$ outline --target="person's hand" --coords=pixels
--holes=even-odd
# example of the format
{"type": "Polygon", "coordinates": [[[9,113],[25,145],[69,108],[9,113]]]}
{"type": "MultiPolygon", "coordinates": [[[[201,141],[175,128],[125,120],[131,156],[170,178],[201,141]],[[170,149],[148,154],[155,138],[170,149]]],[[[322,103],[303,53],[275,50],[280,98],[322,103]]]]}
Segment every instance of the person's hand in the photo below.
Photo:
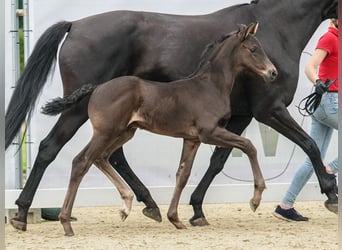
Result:
{"type": "Polygon", "coordinates": [[[326,83],[324,83],[321,79],[317,79],[316,81],[315,88],[315,92],[320,95],[321,95],[327,91],[329,87],[329,86],[325,84],[330,82],[330,79],[329,81],[328,79],[326,83]]]}

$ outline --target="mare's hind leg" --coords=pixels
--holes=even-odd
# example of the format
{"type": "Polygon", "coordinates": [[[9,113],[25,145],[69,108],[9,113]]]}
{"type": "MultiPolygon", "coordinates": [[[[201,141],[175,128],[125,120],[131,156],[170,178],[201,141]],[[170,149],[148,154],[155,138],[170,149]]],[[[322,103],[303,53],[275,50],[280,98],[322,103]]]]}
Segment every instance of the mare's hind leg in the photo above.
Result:
{"type": "Polygon", "coordinates": [[[124,202],[123,207],[120,211],[120,213],[122,221],[126,219],[130,212],[132,207],[132,203],[134,195],[132,191],[126,183],[120,178],[106,159],[99,159],[94,162],[94,163],[111,181],[116,187],[119,192],[121,197],[124,202]]]}
{"type": "Polygon", "coordinates": [[[178,229],[185,229],[186,227],[180,220],[178,214],[178,206],[181,193],[188,180],[196,153],[201,143],[197,141],[195,142],[184,139],[183,144],[183,148],[179,167],[176,176],[176,184],[173,195],[167,214],[169,221],[178,229]]]}
{"type": "Polygon", "coordinates": [[[46,169],[55,158],[58,153],[68,140],[75,134],[78,129],[88,118],[86,110],[87,108],[87,103],[81,103],[78,109],[73,109],[63,113],[59,118],[57,122],[46,138],[40,142],[39,150],[29,177],[24,187],[15,203],[18,205],[18,211],[17,216],[11,219],[12,226],[19,230],[26,231],[27,223],[27,217],[28,211],[32,203],[33,199],[42,177],[46,169]]]}
{"type": "MultiPolygon", "coordinates": [[[[192,205],[194,213],[193,217],[189,220],[192,226],[204,226],[209,224],[205,217],[202,207],[203,202],[206,192],[216,175],[220,173],[223,168],[226,161],[230,153],[231,153],[232,147],[224,148],[220,147],[216,147],[214,152],[210,160],[210,164],[207,170],[201,180],[192,194],[190,200],[190,204],[192,205]]],[[[247,116],[232,116],[226,128],[230,131],[236,134],[240,135],[250,122],[252,118],[247,116]]]]}

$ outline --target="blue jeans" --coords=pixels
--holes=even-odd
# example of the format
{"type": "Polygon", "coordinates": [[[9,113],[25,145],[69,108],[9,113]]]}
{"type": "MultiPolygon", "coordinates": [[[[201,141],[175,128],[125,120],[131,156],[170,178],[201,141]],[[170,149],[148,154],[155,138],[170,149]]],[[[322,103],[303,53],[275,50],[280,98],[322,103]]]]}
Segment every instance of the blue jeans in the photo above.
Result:
{"type": "MultiPolygon", "coordinates": [[[[332,134],[334,129],[338,130],[338,93],[327,92],[323,94],[320,105],[319,106],[312,116],[312,122],[310,135],[315,141],[318,147],[321,152],[321,158],[324,159],[328,147],[331,139],[332,134]]],[[[306,156],[306,160],[296,172],[292,181],[283,199],[283,203],[287,205],[293,206],[297,196],[312,175],[314,170],[310,159],[306,156]]],[[[336,157],[329,165],[333,171],[338,172],[338,158],[336,157]]]]}

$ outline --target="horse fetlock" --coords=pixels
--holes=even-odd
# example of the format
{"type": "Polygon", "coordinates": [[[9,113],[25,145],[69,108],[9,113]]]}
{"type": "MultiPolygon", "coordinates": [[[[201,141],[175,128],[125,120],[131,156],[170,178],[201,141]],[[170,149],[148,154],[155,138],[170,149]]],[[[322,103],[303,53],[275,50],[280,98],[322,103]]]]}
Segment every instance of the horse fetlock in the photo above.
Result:
{"type": "Polygon", "coordinates": [[[74,234],[73,230],[71,226],[70,219],[67,220],[67,219],[59,217],[61,223],[63,227],[65,234],[63,235],[68,236],[73,236],[74,234]]]}
{"type": "Polygon", "coordinates": [[[178,213],[176,212],[168,212],[167,216],[169,221],[178,229],[186,229],[186,227],[180,220],[178,216],[178,213]]]}

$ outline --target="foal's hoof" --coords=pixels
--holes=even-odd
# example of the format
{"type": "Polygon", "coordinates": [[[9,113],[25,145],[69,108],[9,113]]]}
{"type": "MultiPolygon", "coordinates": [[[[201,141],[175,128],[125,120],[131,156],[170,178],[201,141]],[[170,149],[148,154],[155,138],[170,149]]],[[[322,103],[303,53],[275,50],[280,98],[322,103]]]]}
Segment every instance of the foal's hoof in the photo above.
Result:
{"type": "Polygon", "coordinates": [[[160,211],[158,207],[152,208],[145,207],[142,212],[143,212],[143,214],[147,217],[152,219],[158,222],[161,222],[162,221],[162,217],[160,211]]]}
{"type": "Polygon", "coordinates": [[[13,217],[10,221],[11,225],[16,229],[18,230],[25,231],[27,230],[27,223],[19,221],[18,219],[14,218],[13,217]]]}
{"type": "Polygon", "coordinates": [[[126,221],[124,220],[128,217],[128,213],[123,209],[121,209],[120,212],[120,216],[122,221],[126,221]]]}
{"type": "Polygon", "coordinates": [[[181,222],[180,221],[174,222],[171,221],[172,224],[178,229],[187,229],[187,227],[181,222]]]}
{"type": "Polygon", "coordinates": [[[74,232],[72,230],[71,232],[67,232],[63,235],[65,236],[69,236],[68,237],[74,236],[74,232]]]}
{"type": "Polygon", "coordinates": [[[338,201],[330,201],[328,200],[324,202],[325,207],[331,212],[336,213],[334,214],[338,214],[338,201]]]}
{"type": "Polygon", "coordinates": [[[189,221],[192,226],[208,226],[209,224],[205,217],[200,217],[198,218],[191,218],[189,221]]]}
{"type": "Polygon", "coordinates": [[[250,203],[250,207],[253,212],[255,212],[258,207],[260,203],[257,203],[253,202],[253,199],[251,199],[249,205],[250,203]]]}

